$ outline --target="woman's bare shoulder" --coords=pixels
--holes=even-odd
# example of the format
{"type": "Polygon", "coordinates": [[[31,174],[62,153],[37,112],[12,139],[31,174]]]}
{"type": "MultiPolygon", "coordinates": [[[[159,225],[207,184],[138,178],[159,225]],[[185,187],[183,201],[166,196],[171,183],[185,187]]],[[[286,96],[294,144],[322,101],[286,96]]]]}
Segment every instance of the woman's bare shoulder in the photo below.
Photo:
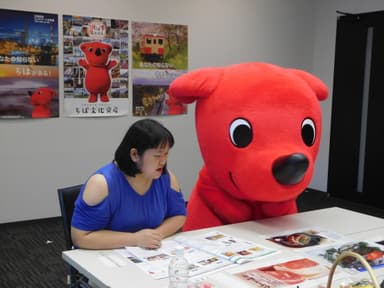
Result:
{"type": "Polygon", "coordinates": [[[108,186],[106,180],[104,176],[100,174],[96,174],[92,176],[91,176],[87,182],[83,195],[83,199],[88,205],[93,206],[98,204],[104,200],[107,197],[108,193],[108,186]]]}
{"type": "Polygon", "coordinates": [[[180,186],[176,177],[172,171],[168,170],[170,176],[171,188],[176,191],[181,192],[181,190],[180,186]]]}

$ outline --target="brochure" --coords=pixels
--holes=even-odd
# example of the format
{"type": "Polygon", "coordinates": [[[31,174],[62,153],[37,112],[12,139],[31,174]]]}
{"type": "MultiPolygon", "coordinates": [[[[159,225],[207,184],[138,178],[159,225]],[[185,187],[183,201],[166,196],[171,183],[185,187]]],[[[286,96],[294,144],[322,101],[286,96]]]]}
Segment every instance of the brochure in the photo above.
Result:
{"type": "MultiPolygon", "coordinates": [[[[330,269],[332,265],[328,262],[323,263],[315,259],[312,259],[300,253],[282,253],[277,257],[270,257],[266,258],[261,261],[255,261],[242,265],[237,265],[221,271],[203,276],[200,282],[212,284],[214,288],[219,287],[254,288],[326,288],[329,277],[330,269]]],[[[365,274],[351,274],[342,269],[335,269],[333,276],[332,287],[345,288],[373,288],[373,286],[357,286],[358,283],[362,284],[373,281],[365,274]]],[[[375,276],[380,284],[384,279],[384,271],[380,270],[376,270],[378,274],[375,276]]]]}
{"type": "Polygon", "coordinates": [[[254,242],[238,238],[216,231],[213,231],[200,236],[188,237],[179,236],[175,240],[181,243],[184,243],[190,246],[207,252],[228,260],[234,263],[240,264],[248,262],[264,256],[279,252],[278,250],[261,245],[254,242]]]}
{"type": "Polygon", "coordinates": [[[248,283],[255,287],[288,287],[293,285],[295,287],[301,287],[305,284],[310,286],[317,282],[322,278],[328,276],[329,269],[323,265],[309,258],[299,258],[273,263],[269,265],[234,273],[233,275],[248,283]]]}
{"type": "Polygon", "coordinates": [[[279,234],[270,236],[266,239],[284,247],[295,249],[299,249],[301,251],[307,250],[315,248],[319,246],[329,245],[334,243],[347,241],[349,239],[344,236],[336,233],[319,227],[311,227],[307,228],[303,228],[299,230],[293,230],[281,232],[279,234]]]}
{"type": "Polygon", "coordinates": [[[134,263],[141,269],[154,278],[159,279],[168,277],[168,268],[169,262],[174,253],[175,246],[182,246],[185,252],[184,254],[190,265],[189,269],[189,273],[191,277],[210,271],[217,271],[225,267],[248,262],[278,252],[277,250],[263,246],[251,241],[241,239],[227,235],[217,231],[213,231],[203,235],[195,236],[181,236],[170,239],[163,240],[161,248],[157,249],[145,249],[138,247],[127,247],[119,253],[134,263]]]}

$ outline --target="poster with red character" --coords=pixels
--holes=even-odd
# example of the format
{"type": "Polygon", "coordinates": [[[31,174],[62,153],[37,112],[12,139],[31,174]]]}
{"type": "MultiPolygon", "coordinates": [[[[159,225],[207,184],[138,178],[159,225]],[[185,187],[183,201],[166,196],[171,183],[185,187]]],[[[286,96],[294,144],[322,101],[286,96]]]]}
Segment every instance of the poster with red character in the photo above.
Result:
{"type": "Polygon", "coordinates": [[[81,16],[63,15],[64,63],[64,114],[69,117],[102,117],[119,116],[128,114],[129,106],[128,97],[129,57],[128,53],[129,39],[129,35],[128,20],[123,20],[81,16]]]}
{"type": "Polygon", "coordinates": [[[54,14],[13,10],[0,9],[0,25],[1,29],[0,38],[0,118],[4,119],[15,118],[50,118],[59,116],[58,77],[58,16],[54,14]]]}
{"type": "Polygon", "coordinates": [[[175,99],[170,97],[167,90],[170,83],[177,77],[185,73],[188,69],[188,26],[184,25],[153,23],[143,22],[132,22],[132,86],[133,95],[132,100],[133,116],[141,116],[178,115],[187,113],[187,105],[182,103],[175,99]]]}

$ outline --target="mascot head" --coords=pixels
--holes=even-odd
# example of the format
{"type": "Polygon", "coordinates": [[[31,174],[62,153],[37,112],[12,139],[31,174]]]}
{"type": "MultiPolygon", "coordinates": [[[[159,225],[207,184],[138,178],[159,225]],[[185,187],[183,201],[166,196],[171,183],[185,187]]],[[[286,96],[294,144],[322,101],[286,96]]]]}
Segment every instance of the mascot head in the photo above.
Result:
{"type": "Polygon", "coordinates": [[[95,66],[105,67],[109,60],[109,56],[112,50],[112,46],[106,43],[95,41],[97,42],[85,42],[79,45],[81,50],[84,54],[89,64],[95,66]]]}
{"type": "Polygon", "coordinates": [[[321,80],[305,71],[285,68],[266,63],[251,62],[224,67],[214,67],[204,68],[187,73],[174,80],[169,87],[169,94],[185,104],[196,101],[195,114],[196,129],[203,160],[210,176],[220,188],[235,198],[252,201],[277,202],[296,198],[308,186],[313,174],[314,164],[320,143],[321,129],[321,109],[319,101],[327,99],[328,93],[327,88],[321,80]]]}

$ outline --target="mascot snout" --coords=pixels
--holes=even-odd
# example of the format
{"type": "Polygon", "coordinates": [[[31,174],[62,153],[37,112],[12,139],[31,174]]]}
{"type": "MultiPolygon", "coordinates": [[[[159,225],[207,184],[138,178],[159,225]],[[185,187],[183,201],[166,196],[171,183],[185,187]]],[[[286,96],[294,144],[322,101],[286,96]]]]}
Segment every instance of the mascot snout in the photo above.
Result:
{"type": "Polygon", "coordinates": [[[278,182],[283,185],[293,185],[299,183],[304,177],[307,170],[309,166],[309,162],[307,158],[304,154],[300,153],[296,153],[291,155],[281,157],[274,161],[272,171],[273,175],[278,182]]]}

